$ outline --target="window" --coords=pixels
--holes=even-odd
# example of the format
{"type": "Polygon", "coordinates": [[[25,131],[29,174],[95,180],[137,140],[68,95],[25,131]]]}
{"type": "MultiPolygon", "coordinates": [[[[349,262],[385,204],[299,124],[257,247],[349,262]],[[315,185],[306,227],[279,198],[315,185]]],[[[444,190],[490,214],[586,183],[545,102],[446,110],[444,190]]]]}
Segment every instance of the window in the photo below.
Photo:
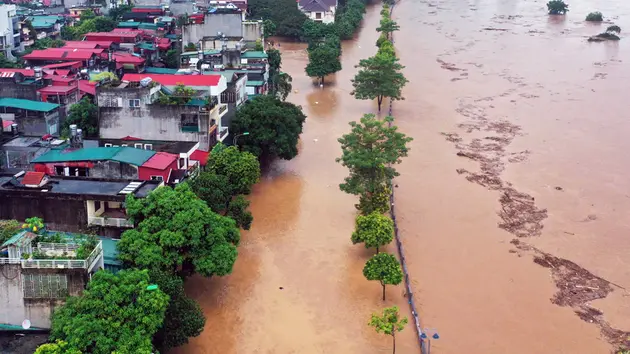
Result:
{"type": "Polygon", "coordinates": [[[129,102],[129,107],[132,108],[138,108],[140,105],[140,100],[138,99],[131,99],[127,102],[129,102]]]}
{"type": "Polygon", "coordinates": [[[135,143],[134,146],[134,148],[142,149],[143,148],[143,144],[141,143],[135,143]]]}
{"type": "Polygon", "coordinates": [[[181,169],[185,168],[186,163],[186,159],[184,158],[179,158],[179,163],[178,167],[181,169]]]}
{"type": "Polygon", "coordinates": [[[181,131],[184,132],[199,132],[198,114],[181,114],[181,131]]]}
{"type": "Polygon", "coordinates": [[[151,180],[154,181],[163,181],[163,176],[151,176],[151,180]]]}
{"type": "Polygon", "coordinates": [[[64,167],[62,166],[55,166],[55,175],[57,175],[61,176],[65,175],[64,172],[64,167]]]}
{"type": "Polygon", "coordinates": [[[322,19],[322,13],[318,12],[316,13],[315,14],[315,18],[318,19],[322,19]]]}
{"type": "Polygon", "coordinates": [[[107,147],[112,147],[112,144],[110,143],[105,143],[104,146],[107,147]]]}
{"type": "Polygon", "coordinates": [[[24,298],[60,298],[64,299],[69,295],[67,278],[65,274],[24,274],[22,278],[23,286],[24,298]]]}
{"type": "Polygon", "coordinates": [[[144,149],[147,150],[152,150],[152,144],[144,144],[144,149]]]}
{"type": "Polygon", "coordinates": [[[125,144],[120,145],[123,147],[127,147],[129,145],[125,144]]]}

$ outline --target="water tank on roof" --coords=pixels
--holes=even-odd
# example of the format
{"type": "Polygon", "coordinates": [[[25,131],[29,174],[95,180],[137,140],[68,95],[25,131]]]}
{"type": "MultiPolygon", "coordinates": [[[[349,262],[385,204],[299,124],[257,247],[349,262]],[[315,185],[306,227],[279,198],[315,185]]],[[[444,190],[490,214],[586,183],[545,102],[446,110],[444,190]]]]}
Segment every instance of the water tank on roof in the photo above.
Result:
{"type": "Polygon", "coordinates": [[[147,87],[152,81],[153,80],[149,77],[147,77],[140,80],[140,85],[143,87],[147,87]]]}
{"type": "Polygon", "coordinates": [[[41,79],[42,77],[42,68],[40,67],[34,67],[34,74],[36,79],[41,79]]]}

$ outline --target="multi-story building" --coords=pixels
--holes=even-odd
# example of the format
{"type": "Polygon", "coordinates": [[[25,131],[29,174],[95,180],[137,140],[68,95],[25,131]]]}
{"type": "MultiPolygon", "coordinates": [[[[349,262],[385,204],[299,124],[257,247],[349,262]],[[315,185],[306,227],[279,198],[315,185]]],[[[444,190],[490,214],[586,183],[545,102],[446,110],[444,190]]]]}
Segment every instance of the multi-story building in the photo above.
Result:
{"type": "Polygon", "coordinates": [[[6,58],[13,60],[15,59],[11,52],[12,51],[23,51],[23,47],[21,45],[21,29],[19,19],[16,14],[16,5],[10,4],[2,4],[0,7],[0,49],[6,58]]]}
{"type": "Polygon", "coordinates": [[[298,0],[298,8],[312,20],[318,22],[327,23],[334,23],[335,19],[335,14],[338,4],[338,0],[298,0]]]}

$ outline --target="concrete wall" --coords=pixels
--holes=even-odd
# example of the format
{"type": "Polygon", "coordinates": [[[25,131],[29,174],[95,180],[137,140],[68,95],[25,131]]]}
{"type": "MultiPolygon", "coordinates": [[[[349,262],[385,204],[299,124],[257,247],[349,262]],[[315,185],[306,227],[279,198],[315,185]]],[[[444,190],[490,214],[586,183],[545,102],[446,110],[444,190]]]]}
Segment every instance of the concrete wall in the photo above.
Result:
{"type": "Polygon", "coordinates": [[[243,23],[243,37],[244,41],[249,42],[254,42],[258,39],[262,40],[263,34],[263,26],[262,21],[247,21],[243,23]]]}
{"type": "Polygon", "coordinates": [[[26,85],[16,84],[14,80],[4,79],[0,79],[0,97],[6,97],[23,99],[32,100],[38,101],[37,92],[37,87],[33,85],[26,85]]]}
{"type": "Polygon", "coordinates": [[[59,273],[66,274],[68,283],[68,290],[70,295],[79,295],[85,287],[86,281],[86,277],[82,271],[22,269],[20,265],[0,265],[0,323],[6,324],[19,325],[26,319],[30,320],[33,327],[46,328],[50,328],[52,314],[54,309],[62,305],[65,301],[57,299],[24,299],[23,278],[25,274],[52,274],[59,273]]]}
{"type": "Polygon", "coordinates": [[[242,18],[242,14],[238,13],[230,13],[226,14],[206,14],[204,21],[206,23],[200,24],[188,25],[183,28],[182,33],[183,43],[198,43],[203,37],[213,38],[217,36],[218,32],[222,32],[227,37],[243,37],[242,18]]]}
{"type": "Polygon", "coordinates": [[[90,177],[103,178],[138,179],[138,167],[126,163],[122,163],[115,161],[97,161],[94,165],[89,171],[90,177]]]}
{"type": "Polygon", "coordinates": [[[43,113],[39,114],[29,111],[29,116],[16,117],[15,121],[18,125],[18,131],[25,135],[40,136],[48,134],[59,135],[61,128],[61,122],[58,110],[45,116],[43,113]]]}

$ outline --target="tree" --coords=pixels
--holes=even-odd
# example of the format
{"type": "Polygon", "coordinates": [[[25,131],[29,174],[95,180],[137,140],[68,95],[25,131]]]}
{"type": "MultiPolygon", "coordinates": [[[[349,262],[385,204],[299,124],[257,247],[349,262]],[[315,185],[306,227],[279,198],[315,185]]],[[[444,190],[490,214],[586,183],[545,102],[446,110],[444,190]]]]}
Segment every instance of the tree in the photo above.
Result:
{"type": "Polygon", "coordinates": [[[134,7],[130,5],[120,5],[116,7],[111,9],[110,8],[108,15],[115,21],[120,21],[125,13],[131,12],[131,9],[134,7]]]}
{"type": "Polygon", "coordinates": [[[1,245],[10,238],[20,231],[22,227],[21,226],[22,224],[16,220],[0,220],[0,245],[1,245]]]}
{"type": "Polygon", "coordinates": [[[195,44],[191,42],[190,42],[185,46],[184,51],[189,52],[193,51],[197,51],[197,48],[195,44]]]}
{"type": "Polygon", "coordinates": [[[587,21],[594,22],[602,22],[603,20],[603,16],[601,12],[592,12],[587,15],[585,20],[587,21]]]}
{"type": "Polygon", "coordinates": [[[115,275],[106,271],[99,271],[92,277],[82,295],[69,297],[64,305],[55,310],[52,317],[51,340],[62,340],[68,343],[68,347],[86,353],[102,354],[119,353],[150,353],[154,350],[151,339],[161,326],[168,303],[168,296],[159,289],[150,290],[149,273],[145,270],[122,270],[115,275]]]}
{"type": "Polygon", "coordinates": [[[179,68],[180,66],[180,58],[179,51],[175,49],[171,49],[166,52],[166,54],[164,58],[165,65],[169,68],[179,68]]]}
{"type": "Polygon", "coordinates": [[[376,314],[372,314],[371,321],[370,319],[369,325],[375,329],[377,333],[383,333],[387,335],[391,335],[393,342],[393,354],[395,354],[396,350],[396,343],[395,338],[396,332],[400,332],[404,329],[408,322],[406,317],[400,319],[399,310],[397,306],[386,308],[383,311],[382,315],[376,314]]]}
{"type": "Polygon", "coordinates": [[[383,301],[385,301],[385,285],[397,285],[401,283],[403,279],[403,273],[400,264],[394,255],[387,253],[378,253],[368,260],[363,270],[363,273],[367,280],[376,280],[380,282],[382,289],[383,301]]]}
{"type": "Polygon", "coordinates": [[[5,55],[1,53],[0,54],[0,67],[5,68],[21,68],[22,66],[20,63],[11,61],[12,60],[7,59],[5,55]]]}
{"type": "Polygon", "coordinates": [[[115,27],[116,29],[117,22],[113,19],[110,17],[106,17],[100,16],[93,19],[95,27],[97,32],[111,32],[115,27]]]}
{"type": "Polygon", "coordinates": [[[175,88],[172,95],[162,94],[158,97],[157,102],[158,104],[167,105],[184,105],[190,102],[197,92],[193,89],[182,84],[178,84],[175,88]]]}
{"type": "Polygon", "coordinates": [[[335,23],[337,26],[338,35],[343,39],[350,39],[353,37],[354,33],[359,26],[363,18],[365,11],[365,3],[361,0],[347,0],[342,12],[337,10],[335,23]]]}
{"type": "Polygon", "coordinates": [[[341,63],[339,59],[339,49],[333,47],[333,46],[323,43],[318,45],[308,52],[309,62],[305,69],[308,76],[319,78],[321,84],[325,83],[323,78],[327,75],[332,74],[342,69],[341,63]]]}
{"type": "Polygon", "coordinates": [[[376,212],[364,216],[362,215],[357,215],[355,226],[355,232],[353,232],[351,239],[353,244],[364,243],[366,248],[375,247],[378,255],[379,251],[379,247],[389,244],[393,240],[394,234],[394,225],[393,220],[389,217],[376,212]]]}
{"type": "Polygon", "coordinates": [[[41,50],[49,48],[59,48],[64,46],[65,42],[63,40],[53,39],[49,38],[51,37],[46,37],[35,41],[31,47],[29,49],[37,50],[41,50]]]}
{"type": "MultiPolygon", "coordinates": [[[[387,117],[383,120],[377,120],[373,114],[365,114],[359,122],[350,122],[351,132],[338,139],[342,149],[342,157],[335,159],[350,170],[350,174],[340,186],[341,190],[349,194],[365,196],[369,200],[380,193],[384,192],[391,182],[398,174],[392,165],[399,164],[402,157],[406,157],[408,153],[407,144],[413,139],[399,132],[396,126],[387,126],[393,121],[393,117],[387,117]]],[[[371,212],[378,208],[363,207],[371,212]]]]}
{"type": "Polygon", "coordinates": [[[240,232],[233,220],[215,213],[201,200],[196,196],[188,184],[178,184],[174,189],[167,187],[162,187],[155,190],[143,199],[137,199],[130,195],[126,199],[127,214],[134,223],[135,228],[124,232],[118,244],[119,258],[126,267],[133,267],[164,271],[185,276],[196,272],[207,278],[214,275],[222,276],[230,274],[237,256],[236,246],[240,240],[240,232]]]}
{"type": "Polygon", "coordinates": [[[194,192],[201,200],[205,201],[213,212],[224,214],[232,197],[232,187],[228,178],[223,175],[218,175],[213,172],[203,171],[196,177],[188,182],[194,192]]]}
{"type": "Polygon", "coordinates": [[[361,60],[358,66],[359,70],[352,82],[354,90],[350,93],[358,99],[368,99],[370,100],[377,99],[379,112],[380,111],[383,99],[387,97],[393,100],[400,100],[404,99],[401,94],[402,89],[408,81],[400,71],[405,67],[400,65],[396,57],[382,53],[367,59],[361,60]]]}
{"type": "Polygon", "coordinates": [[[203,330],[206,320],[200,307],[194,300],[187,297],[184,291],[184,284],[182,278],[157,270],[153,270],[149,272],[151,281],[159,286],[159,289],[168,295],[170,300],[165,315],[163,324],[159,331],[154,335],[154,343],[165,353],[168,349],[186,344],[189,338],[198,336],[203,330]]]}
{"type": "Polygon", "coordinates": [[[378,50],[377,55],[381,55],[392,58],[396,57],[395,49],[393,44],[391,41],[387,40],[383,42],[382,42],[378,50]]]}
{"type": "Polygon", "coordinates": [[[243,195],[239,195],[230,201],[228,206],[226,216],[231,217],[235,221],[237,225],[245,230],[249,230],[251,226],[253,219],[251,212],[247,210],[250,204],[249,200],[247,200],[243,195]]]}
{"type": "Polygon", "coordinates": [[[99,128],[98,117],[98,107],[94,104],[91,101],[88,97],[84,97],[77,103],[72,105],[69,110],[69,113],[63,124],[62,135],[67,136],[69,135],[69,125],[76,124],[78,128],[82,129],[84,137],[98,137],[99,128]]]}
{"type": "Polygon", "coordinates": [[[251,187],[258,182],[261,174],[260,169],[260,164],[256,157],[252,153],[245,151],[239,151],[236,146],[227,147],[222,144],[217,144],[213,149],[208,160],[207,170],[227,177],[230,183],[230,191],[232,195],[243,194],[247,194],[251,193],[251,187]]]}
{"type": "Polygon", "coordinates": [[[390,37],[393,32],[397,31],[401,28],[400,27],[396,22],[392,20],[391,20],[388,15],[387,17],[382,18],[380,22],[380,26],[376,29],[378,32],[382,32],[388,38],[390,37]]]}
{"type": "Polygon", "coordinates": [[[82,354],[80,350],[72,348],[71,349],[66,341],[58,340],[53,343],[48,343],[40,345],[33,354],[82,354]]]}
{"type": "Polygon", "coordinates": [[[309,43],[313,43],[321,41],[326,37],[333,36],[338,37],[337,28],[334,23],[326,24],[319,21],[314,21],[309,19],[304,22],[303,29],[303,35],[305,40],[309,43]]]}
{"type": "Polygon", "coordinates": [[[271,49],[267,51],[269,68],[269,76],[268,83],[270,95],[275,95],[284,102],[292,90],[292,78],[289,74],[280,72],[281,64],[282,61],[280,52],[276,49],[271,49]]]}
{"type": "Polygon", "coordinates": [[[548,13],[551,15],[563,15],[570,10],[568,8],[569,6],[564,1],[560,0],[552,0],[547,3],[548,13]]]}
{"type": "Polygon", "coordinates": [[[91,9],[87,9],[89,10],[82,11],[80,15],[80,21],[84,21],[91,20],[96,18],[96,14],[91,9]]]}
{"type": "Polygon", "coordinates": [[[298,152],[297,147],[300,134],[306,117],[302,111],[301,107],[288,102],[284,102],[271,95],[260,95],[249,101],[237,111],[235,119],[231,123],[230,130],[234,135],[246,132],[250,134],[240,137],[239,144],[244,151],[248,151],[260,158],[273,158],[277,157],[288,160],[296,156],[298,152]]]}
{"type": "Polygon", "coordinates": [[[264,48],[262,40],[259,37],[257,40],[256,38],[254,50],[257,51],[264,51],[264,48]]]}
{"type": "Polygon", "coordinates": [[[264,38],[268,38],[276,34],[277,27],[274,22],[266,18],[263,22],[263,34],[264,38]]]}
{"type": "Polygon", "coordinates": [[[265,32],[265,38],[269,35],[276,35],[282,37],[290,37],[296,39],[302,38],[302,29],[303,23],[307,20],[307,16],[298,9],[295,0],[253,0],[248,2],[248,11],[251,18],[265,19],[266,21],[270,21],[276,26],[275,31],[271,31],[267,29],[268,22],[263,22],[263,28],[265,32]]]}

